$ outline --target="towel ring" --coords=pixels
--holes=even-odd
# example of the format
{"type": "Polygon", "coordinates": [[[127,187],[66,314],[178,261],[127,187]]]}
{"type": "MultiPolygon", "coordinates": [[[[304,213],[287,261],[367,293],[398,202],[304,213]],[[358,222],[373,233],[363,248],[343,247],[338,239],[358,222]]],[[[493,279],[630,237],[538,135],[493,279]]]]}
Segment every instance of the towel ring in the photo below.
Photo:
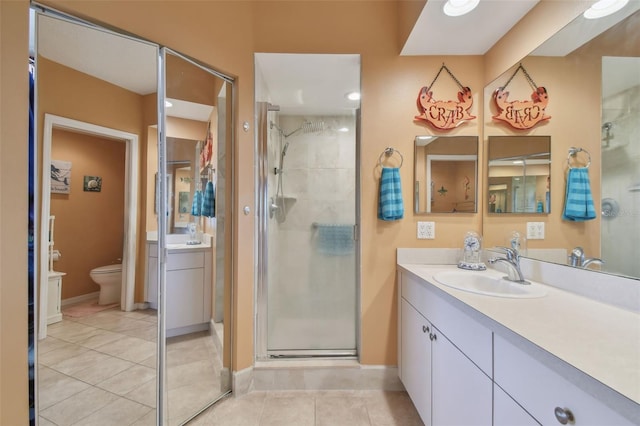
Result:
{"type": "Polygon", "coordinates": [[[403,161],[403,155],[397,150],[391,147],[388,147],[380,154],[378,162],[380,167],[383,167],[382,161],[384,156],[390,157],[391,156],[395,153],[397,153],[400,157],[401,161],[399,166],[397,167],[402,167],[403,161]]]}
{"type": "Polygon", "coordinates": [[[570,169],[574,168],[571,165],[571,157],[575,157],[579,152],[583,152],[587,155],[588,159],[587,163],[585,167],[586,168],[590,167],[591,162],[591,158],[590,153],[586,150],[582,148],[571,147],[568,152],[569,152],[567,159],[568,168],[570,169]]]}

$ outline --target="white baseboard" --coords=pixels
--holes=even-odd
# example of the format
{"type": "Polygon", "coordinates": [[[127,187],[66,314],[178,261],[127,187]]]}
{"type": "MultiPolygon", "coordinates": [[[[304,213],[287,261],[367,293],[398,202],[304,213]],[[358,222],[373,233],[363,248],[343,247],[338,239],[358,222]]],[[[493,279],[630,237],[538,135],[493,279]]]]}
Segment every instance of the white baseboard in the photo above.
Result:
{"type": "Polygon", "coordinates": [[[61,306],[65,306],[79,303],[95,299],[96,300],[98,299],[99,295],[99,290],[98,292],[94,292],[62,300],[61,302],[61,306]]]}

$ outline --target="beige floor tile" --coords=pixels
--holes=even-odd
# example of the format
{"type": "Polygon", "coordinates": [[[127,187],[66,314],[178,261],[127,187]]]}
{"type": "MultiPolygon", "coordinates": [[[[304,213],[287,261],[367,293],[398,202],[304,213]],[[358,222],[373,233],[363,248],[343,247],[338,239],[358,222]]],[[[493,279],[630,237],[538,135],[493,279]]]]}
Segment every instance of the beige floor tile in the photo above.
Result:
{"type": "Polygon", "coordinates": [[[41,411],[71,396],[84,391],[90,388],[88,384],[73,378],[67,376],[54,370],[41,366],[38,371],[38,406],[41,411]]]}
{"type": "Polygon", "coordinates": [[[127,369],[104,381],[97,384],[97,387],[122,396],[128,393],[149,381],[155,381],[156,377],[155,370],[147,367],[136,364],[127,369]]]}
{"type": "Polygon", "coordinates": [[[131,367],[136,364],[129,361],[123,360],[119,358],[107,356],[107,358],[98,364],[92,365],[87,367],[82,370],[74,372],[72,375],[76,378],[90,384],[94,385],[102,382],[110,378],[131,367]]]}
{"type": "Polygon", "coordinates": [[[90,387],[86,391],[80,392],[44,410],[40,410],[40,415],[48,420],[60,425],[71,425],[90,415],[118,398],[116,395],[94,387],[90,387]]]}
{"type": "Polygon", "coordinates": [[[315,403],[314,398],[302,395],[301,396],[272,398],[265,402],[259,425],[264,426],[313,426],[315,422],[315,403]]]}
{"type": "Polygon", "coordinates": [[[211,386],[213,386],[219,382],[219,372],[216,372],[209,360],[203,360],[185,364],[177,365],[167,369],[167,387],[169,390],[195,383],[211,386]]]}
{"type": "Polygon", "coordinates": [[[167,398],[167,403],[169,420],[169,424],[179,424],[208,405],[220,396],[220,392],[213,389],[208,385],[198,384],[178,388],[168,391],[167,398]]]}
{"type": "Polygon", "coordinates": [[[156,410],[154,409],[148,413],[144,416],[136,421],[130,426],[156,426],[157,422],[156,421],[156,410]]]}
{"type": "Polygon", "coordinates": [[[129,392],[124,395],[124,397],[149,407],[152,408],[156,408],[157,402],[157,384],[155,379],[147,382],[133,389],[129,392]]]}
{"type": "Polygon", "coordinates": [[[38,420],[38,425],[41,426],[57,426],[56,424],[40,416],[38,420]]]}
{"type": "Polygon", "coordinates": [[[65,341],[73,343],[82,340],[96,332],[96,328],[91,326],[71,321],[62,321],[60,327],[53,329],[47,328],[47,334],[49,335],[65,341]]]}
{"type": "Polygon", "coordinates": [[[373,394],[365,399],[370,421],[372,426],[424,426],[414,406],[406,392],[378,392],[373,394]]]}
{"type": "Polygon", "coordinates": [[[156,324],[151,324],[145,321],[140,321],[143,325],[139,327],[123,330],[119,332],[128,336],[143,339],[152,342],[157,342],[158,328],[156,324]]]}
{"type": "Polygon", "coordinates": [[[316,426],[369,426],[370,422],[365,399],[360,397],[336,395],[332,396],[316,397],[316,426]]]}
{"type": "Polygon", "coordinates": [[[54,365],[60,362],[65,360],[82,354],[89,351],[89,349],[80,346],[74,345],[70,345],[68,346],[64,346],[57,349],[52,350],[43,354],[39,354],[38,359],[38,363],[42,365],[49,366],[54,365]]]}
{"type": "Polygon", "coordinates": [[[265,392],[253,392],[240,397],[230,396],[217,403],[191,422],[190,421],[189,426],[208,426],[212,425],[219,426],[258,426],[260,421],[265,402],[265,392]]]}
{"type": "Polygon", "coordinates": [[[52,350],[59,349],[71,345],[70,343],[63,341],[52,336],[45,337],[45,339],[38,341],[38,355],[42,355],[52,350]]]}
{"type": "Polygon", "coordinates": [[[89,350],[78,355],[58,362],[50,365],[50,368],[65,374],[76,377],[74,373],[90,368],[97,370],[96,366],[102,366],[102,363],[114,358],[110,356],[93,350],[89,350]]]}
{"type": "Polygon", "coordinates": [[[118,398],[86,417],[76,423],[77,426],[107,426],[111,425],[116,426],[127,425],[140,419],[153,410],[150,408],[124,398],[118,398]]]}
{"type": "Polygon", "coordinates": [[[118,340],[95,348],[95,350],[114,356],[134,362],[140,362],[155,354],[157,351],[156,344],[142,339],[125,336],[118,340]]]}
{"type": "Polygon", "coordinates": [[[78,345],[92,349],[95,349],[106,344],[112,343],[122,338],[121,334],[105,330],[98,330],[97,333],[81,341],[77,342],[78,345]]]}

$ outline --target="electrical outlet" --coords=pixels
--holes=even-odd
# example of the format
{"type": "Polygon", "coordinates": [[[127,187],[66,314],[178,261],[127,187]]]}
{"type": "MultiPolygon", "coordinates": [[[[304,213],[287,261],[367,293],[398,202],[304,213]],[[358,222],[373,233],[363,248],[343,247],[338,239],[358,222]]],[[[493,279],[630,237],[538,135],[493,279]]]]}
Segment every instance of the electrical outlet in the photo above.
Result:
{"type": "Polygon", "coordinates": [[[545,239],[545,229],[544,222],[527,222],[527,239],[531,240],[534,239],[545,239]]]}
{"type": "Polygon", "coordinates": [[[435,239],[435,222],[418,222],[417,231],[417,239],[435,239]]]}

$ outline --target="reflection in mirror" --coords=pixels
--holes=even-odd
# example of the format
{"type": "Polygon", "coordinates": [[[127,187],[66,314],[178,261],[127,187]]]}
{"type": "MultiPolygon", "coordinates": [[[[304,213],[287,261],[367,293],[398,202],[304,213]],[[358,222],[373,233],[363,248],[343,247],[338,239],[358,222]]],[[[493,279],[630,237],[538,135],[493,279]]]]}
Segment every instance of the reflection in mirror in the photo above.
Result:
{"type": "Polygon", "coordinates": [[[418,214],[431,213],[473,213],[477,211],[477,165],[478,137],[472,136],[416,136],[415,141],[414,164],[414,212],[418,214]]]}
{"type": "Polygon", "coordinates": [[[488,213],[550,213],[550,207],[550,136],[489,136],[489,143],[488,166],[488,213]]]}
{"type": "MultiPolygon", "coordinates": [[[[640,245],[639,195],[640,177],[640,139],[638,135],[640,123],[640,2],[632,1],[616,13],[601,19],[587,20],[580,16],[521,61],[537,80],[546,86],[550,94],[549,113],[552,117],[545,125],[531,130],[527,135],[534,135],[541,131],[551,136],[554,141],[551,151],[557,160],[551,166],[554,175],[551,181],[551,213],[545,217],[546,237],[540,240],[529,240],[527,256],[566,265],[572,263],[577,266],[640,279],[639,249],[640,245]],[[563,221],[561,217],[564,200],[567,166],[565,159],[569,150],[573,146],[584,149],[592,155],[589,175],[597,216],[594,220],[579,223],[563,221]],[[605,262],[572,262],[569,255],[573,252],[583,252],[586,259],[601,259],[605,262]],[[548,256],[553,251],[563,255],[548,256]]],[[[506,227],[524,233],[527,219],[513,220],[506,216],[488,214],[483,217],[484,237],[488,244],[500,245],[504,243],[500,230],[506,227]]],[[[488,118],[485,122],[484,134],[489,136],[510,134],[488,118]]],[[[485,99],[513,73],[512,68],[485,88],[485,99]]],[[[485,117],[491,117],[490,104],[485,102],[485,117]]]]}
{"type": "Polygon", "coordinates": [[[158,46],[46,13],[38,12],[33,21],[37,29],[35,60],[37,96],[36,110],[38,158],[42,161],[43,172],[38,175],[42,188],[38,202],[41,206],[39,230],[42,249],[41,282],[35,290],[41,301],[37,351],[37,412],[39,424],[109,424],[114,418],[101,407],[119,407],[128,418],[143,418],[154,423],[156,416],[156,361],[158,328],[155,309],[144,309],[135,303],[142,300],[145,269],[137,236],[144,235],[143,228],[139,229],[138,194],[144,193],[138,173],[139,159],[146,149],[147,127],[157,123],[156,93],[158,46]]]}
{"type": "MultiPolygon", "coordinates": [[[[231,145],[231,82],[213,71],[194,63],[180,55],[167,50],[165,54],[166,62],[166,89],[165,116],[166,130],[164,176],[172,176],[167,181],[167,201],[165,207],[169,221],[163,240],[168,253],[166,263],[160,267],[165,270],[165,320],[166,352],[165,408],[164,416],[170,426],[182,424],[196,415],[230,390],[230,309],[230,279],[228,263],[230,253],[226,246],[230,239],[230,228],[227,220],[230,206],[228,202],[231,165],[230,161],[231,145]]],[[[151,238],[148,244],[157,244],[151,238]]]]}

